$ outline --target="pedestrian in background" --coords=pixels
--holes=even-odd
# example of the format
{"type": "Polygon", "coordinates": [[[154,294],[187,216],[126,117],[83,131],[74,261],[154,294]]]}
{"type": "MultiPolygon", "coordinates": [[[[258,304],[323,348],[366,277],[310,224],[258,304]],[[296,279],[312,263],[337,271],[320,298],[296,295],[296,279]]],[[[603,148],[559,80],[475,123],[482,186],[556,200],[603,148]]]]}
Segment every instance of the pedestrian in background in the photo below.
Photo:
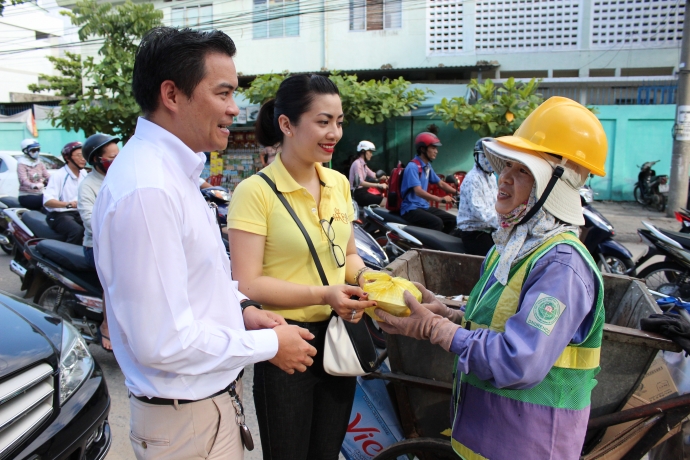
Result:
{"type": "Polygon", "coordinates": [[[474,149],[474,166],[466,175],[461,185],[457,219],[457,236],[462,238],[467,254],[485,256],[494,244],[492,232],[498,229],[498,215],[495,208],[498,191],[498,187],[494,171],[484,152],[483,142],[491,138],[482,138],[476,142],[474,149]]]}
{"type": "Polygon", "coordinates": [[[333,311],[347,321],[358,322],[362,317],[364,308],[374,305],[360,287],[365,266],[356,249],[352,222],[355,218],[348,180],[344,175],[321,165],[331,160],[335,146],[342,136],[343,111],[337,87],[329,78],[316,75],[297,75],[285,79],[279,87],[276,98],[267,102],[261,107],[256,126],[257,140],[264,145],[282,144],[282,150],[273,163],[261,172],[275,184],[277,192],[283,195],[310,236],[330,285],[323,286],[304,236],[284,205],[266,180],[256,174],[240,183],[236,189],[228,213],[229,240],[233,257],[233,272],[242,293],[264,304],[264,308],[279,314],[290,323],[307,328],[315,335],[310,342],[318,351],[313,364],[304,374],[287,375],[268,361],[254,366],[254,396],[265,460],[337,460],[346,432],[354,398],[356,378],[330,376],[323,370],[323,354],[327,327],[333,311]],[[351,295],[365,300],[350,300],[351,295]]]}
{"type": "Polygon", "coordinates": [[[203,152],[226,149],[230,126],[239,109],[232,98],[238,83],[233,57],[236,51],[234,42],[224,32],[156,27],[142,38],[135,57],[132,90],[144,116],[138,120],[135,132],[109,169],[93,208],[92,223],[95,261],[105,296],[113,349],[130,394],[130,439],[137,459],[243,459],[243,444],[251,447],[241,407],[243,366],[268,359],[284,372],[304,371],[312,362],[315,351],[303,338],[312,339],[310,332],[288,324],[278,315],[265,311],[237,291],[215,216],[199,192],[199,180],[205,161],[203,152]]]}

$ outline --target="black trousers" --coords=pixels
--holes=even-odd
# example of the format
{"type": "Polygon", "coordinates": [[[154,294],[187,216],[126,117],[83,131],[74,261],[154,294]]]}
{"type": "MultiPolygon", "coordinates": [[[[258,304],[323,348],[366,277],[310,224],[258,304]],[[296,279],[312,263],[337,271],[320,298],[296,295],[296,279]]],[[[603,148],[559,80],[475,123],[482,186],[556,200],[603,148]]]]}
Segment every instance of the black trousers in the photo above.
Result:
{"type": "Polygon", "coordinates": [[[456,228],[456,216],[434,207],[428,207],[430,208],[423,209],[419,208],[405,213],[402,217],[411,225],[449,233],[456,228]]]}
{"type": "Polygon", "coordinates": [[[461,238],[463,242],[467,254],[481,256],[486,256],[490,249],[494,246],[494,242],[490,233],[483,231],[462,231],[458,230],[452,234],[461,238]]]}
{"type": "Polygon", "coordinates": [[[382,194],[377,195],[375,194],[369,193],[366,187],[362,187],[355,189],[353,196],[358,205],[363,206],[367,206],[375,204],[380,205],[384,198],[382,194]]]}
{"type": "Polygon", "coordinates": [[[287,322],[309,329],[316,337],[309,343],[318,350],[313,363],[304,373],[296,372],[291,376],[267,361],[254,364],[254,384],[253,391],[259,426],[264,460],[337,460],[342,443],[346,434],[353,403],[356,386],[356,377],[335,377],[328,374],[323,370],[323,360],[324,342],[328,321],[313,323],[287,322]]]}
{"type": "Polygon", "coordinates": [[[59,212],[50,212],[47,217],[47,223],[52,230],[66,237],[66,242],[71,244],[82,245],[84,232],[83,222],[77,210],[73,211],[59,212]]]}
{"type": "Polygon", "coordinates": [[[41,210],[43,206],[43,194],[30,194],[26,195],[22,195],[18,196],[18,200],[21,206],[28,209],[33,210],[41,210]]]}

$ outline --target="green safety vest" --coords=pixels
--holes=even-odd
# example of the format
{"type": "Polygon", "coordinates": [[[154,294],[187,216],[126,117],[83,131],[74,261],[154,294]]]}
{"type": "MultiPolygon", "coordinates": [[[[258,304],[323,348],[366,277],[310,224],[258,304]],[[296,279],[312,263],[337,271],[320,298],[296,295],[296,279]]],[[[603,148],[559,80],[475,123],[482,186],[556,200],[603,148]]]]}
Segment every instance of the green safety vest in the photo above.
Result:
{"type": "MultiPolygon", "coordinates": [[[[504,332],[507,320],[517,313],[522,287],[535,263],[558,244],[568,244],[578,251],[596,275],[598,282],[598,290],[593,325],[584,341],[580,344],[568,344],[544,379],[535,387],[528,389],[506,389],[496,388],[488,382],[482,380],[473,373],[463,374],[457,379],[457,357],[453,400],[457,414],[457,406],[460,400],[459,382],[466,383],[482,390],[523,402],[565,409],[580,410],[590,406],[591,392],[597,382],[594,378],[599,371],[599,361],[605,315],[603,304],[603,281],[596,265],[588,251],[573,233],[567,232],[556,235],[545,242],[530,254],[511,268],[506,286],[496,281],[485,293],[485,287],[498,264],[499,254],[494,247],[487,256],[484,273],[470,294],[463,320],[463,327],[473,330],[484,327],[497,332],[504,332]]],[[[467,460],[484,460],[482,456],[453,439],[452,443],[456,452],[467,460]]]]}

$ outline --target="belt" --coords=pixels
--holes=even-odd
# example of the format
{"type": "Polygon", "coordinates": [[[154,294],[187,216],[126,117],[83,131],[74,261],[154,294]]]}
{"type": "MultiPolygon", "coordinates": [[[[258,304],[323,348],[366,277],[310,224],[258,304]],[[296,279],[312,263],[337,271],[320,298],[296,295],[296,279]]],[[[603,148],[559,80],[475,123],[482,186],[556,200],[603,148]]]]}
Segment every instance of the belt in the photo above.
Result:
{"type": "Polygon", "coordinates": [[[130,396],[142,402],[153,405],[175,405],[175,401],[179,405],[192,403],[209,399],[216,397],[229,392],[231,386],[244,376],[244,370],[242,370],[236,379],[223,389],[207,397],[196,400],[171,399],[161,398],[157,397],[149,398],[145,396],[138,396],[130,393],[130,396]]]}

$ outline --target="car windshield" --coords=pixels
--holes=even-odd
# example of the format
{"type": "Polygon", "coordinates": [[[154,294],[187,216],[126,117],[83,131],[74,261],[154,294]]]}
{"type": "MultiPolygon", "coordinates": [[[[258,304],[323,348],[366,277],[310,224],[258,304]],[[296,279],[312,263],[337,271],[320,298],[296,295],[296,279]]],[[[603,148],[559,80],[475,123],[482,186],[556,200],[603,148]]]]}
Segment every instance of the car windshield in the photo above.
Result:
{"type": "Polygon", "coordinates": [[[43,162],[47,169],[58,169],[64,166],[65,164],[63,160],[54,156],[41,154],[39,157],[42,162],[43,162]]]}

